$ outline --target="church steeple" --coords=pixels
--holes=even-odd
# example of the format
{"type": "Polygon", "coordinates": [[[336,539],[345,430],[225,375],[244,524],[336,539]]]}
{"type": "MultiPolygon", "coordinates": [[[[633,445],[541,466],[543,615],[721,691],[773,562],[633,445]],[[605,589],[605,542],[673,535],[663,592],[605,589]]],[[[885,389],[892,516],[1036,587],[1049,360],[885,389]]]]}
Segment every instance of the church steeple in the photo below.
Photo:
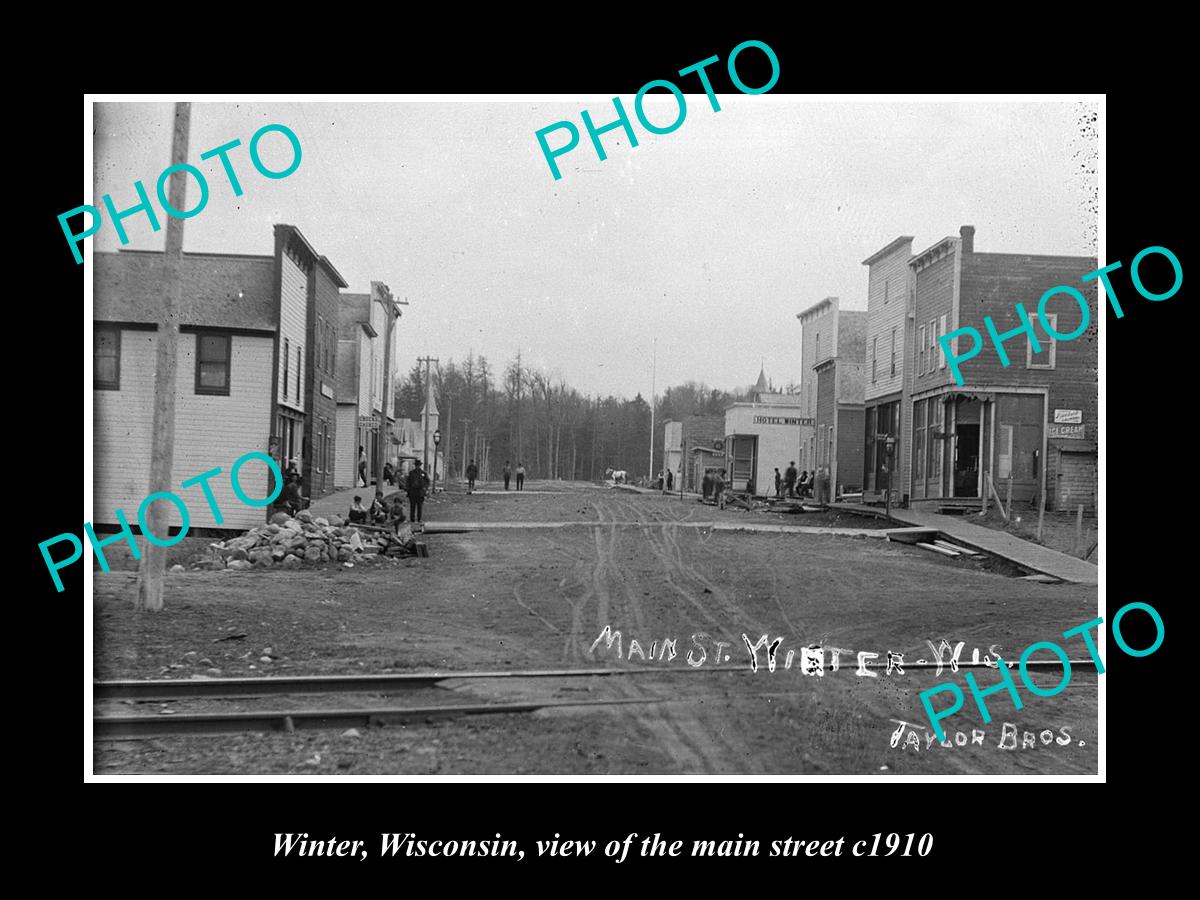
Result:
{"type": "Polygon", "coordinates": [[[756,394],[763,393],[770,393],[770,386],[765,374],[765,369],[760,363],[760,373],[757,381],[754,387],[754,391],[756,394]]]}

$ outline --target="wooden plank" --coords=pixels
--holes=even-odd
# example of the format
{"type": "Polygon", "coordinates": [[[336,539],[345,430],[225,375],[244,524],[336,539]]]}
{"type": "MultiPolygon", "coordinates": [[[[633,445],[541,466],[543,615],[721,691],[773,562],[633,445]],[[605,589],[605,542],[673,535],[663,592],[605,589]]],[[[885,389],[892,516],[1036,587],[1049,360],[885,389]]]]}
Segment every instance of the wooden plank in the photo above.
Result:
{"type": "Polygon", "coordinates": [[[948,556],[953,557],[957,557],[962,555],[954,551],[933,544],[917,541],[916,546],[948,556]]]}
{"type": "Polygon", "coordinates": [[[888,540],[902,543],[913,544],[923,540],[930,541],[935,540],[939,532],[937,528],[915,527],[895,529],[889,529],[886,533],[888,540]]]}
{"type": "Polygon", "coordinates": [[[970,556],[978,556],[982,555],[977,551],[950,543],[940,539],[933,542],[935,545],[963,554],[970,556]]]}

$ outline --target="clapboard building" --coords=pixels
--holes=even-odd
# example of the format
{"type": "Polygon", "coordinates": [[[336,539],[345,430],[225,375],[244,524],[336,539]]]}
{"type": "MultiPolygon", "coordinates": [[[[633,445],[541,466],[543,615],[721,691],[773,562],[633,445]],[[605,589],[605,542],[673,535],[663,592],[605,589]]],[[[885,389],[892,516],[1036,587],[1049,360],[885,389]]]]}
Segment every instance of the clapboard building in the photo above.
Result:
{"type": "Polygon", "coordinates": [[[715,461],[723,460],[725,417],[721,416],[706,416],[692,415],[664,423],[664,455],[665,469],[674,473],[674,490],[700,491],[705,468],[712,467],[715,461]]]}
{"type": "MultiPolygon", "coordinates": [[[[294,225],[275,225],[275,257],[280,286],[282,337],[276,394],[277,411],[275,429],[281,461],[293,462],[301,474],[304,494],[315,498],[335,490],[337,410],[336,388],[340,289],[349,286],[326,257],[318,253],[294,225]]],[[[354,459],[342,459],[342,465],[351,465],[354,459]]]]}
{"type": "Polygon", "coordinates": [[[396,462],[399,443],[393,440],[394,408],[390,400],[395,371],[385,358],[389,350],[395,355],[395,344],[389,342],[388,332],[400,317],[402,311],[387,286],[380,282],[372,282],[370,293],[341,293],[337,318],[338,354],[337,381],[337,466],[334,480],[338,488],[359,486],[358,460],[361,446],[366,455],[368,484],[380,481],[384,462],[396,462]]]}
{"type": "MultiPolygon", "coordinates": [[[[1044,489],[1047,509],[1085,508],[1095,511],[1098,427],[1098,341],[1095,281],[1083,283],[1080,277],[1098,268],[1094,257],[975,252],[973,226],[963,226],[958,236],[945,238],[912,257],[914,344],[907,358],[912,368],[907,406],[912,462],[908,473],[911,504],[979,506],[990,483],[1002,499],[1011,491],[1014,504],[1036,504],[1044,489]],[[1072,285],[1086,297],[1091,312],[1086,330],[1073,341],[1058,341],[1044,331],[1035,313],[1042,294],[1059,285],[1072,285]],[[961,365],[963,385],[956,385],[937,338],[962,327],[974,327],[983,337],[983,351],[961,365]],[[1019,327],[1018,302],[1030,313],[1039,346],[1037,353],[1026,333],[1003,342],[1010,363],[1005,367],[989,340],[984,318],[990,316],[999,334],[1019,327]]],[[[1069,334],[1080,326],[1084,313],[1070,297],[1060,296],[1049,305],[1047,318],[1055,332],[1069,334]]],[[[955,353],[965,352],[967,336],[959,336],[955,353]]]]}
{"type": "MultiPolygon", "coordinates": [[[[279,306],[275,259],[271,256],[184,253],[180,267],[181,290],[173,469],[175,483],[218,467],[228,474],[232,463],[247,452],[269,449],[273,417],[272,373],[279,342],[279,306]]],[[[166,288],[163,252],[126,251],[94,252],[93,393],[93,523],[116,526],[115,509],[123,509],[131,520],[149,487],[159,310],[166,288]]],[[[237,500],[227,476],[208,481],[224,519],[219,527],[243,529],[262,523],[265,513],[237,500]]],[[[199,485],[177,491],[188,505],[193,529],[218,527],[199,485]]],[[[262,484],[253,487],[249,465],[244,489],[266,496],[270,491],[264,467],[262,484]]],[[[180,526],[179,512],[171,507],[170,527],[180,526]]]]}
{"type": "Polygon", "coordinates": [[[864,425],[862,490],[864,502],[884,502],[890,485],[892,503],[899,505],[904,499],[908,458],[905,411],[905,352],[911,341],[911,281],[912,271],[909,264],[913,236],[900,236],[863,261],[868,268],[867,313],[865,340],[865,369],[863,373],[864,425]]]}
{"type": "Polygon", "coordinates": [[[863,465],[865,340],[867,313],[863,311],[838,310],[830,322],[832,339],[824,356],[818,355],[813,364],[816,389],[815,428],[816,437],[815,468],[826,476],[829,493],[827,499],[837,499],[842,493],[859,493],[862,488],[863,465]]]}
{"type": "MultiPolygon", "coordinates": [[[[345,282],[293,225],[275,227],[274,254],[183,253],[180,268],[180,335],[178,347],[173,471],[178,481],[219,466],[226,472],[233,461],[250,451],[268,452],[284,471],[292,464],[303,475],[303,491],[320,494],[332,489],[336,409],[336,341],[328,342],[326,322],[336,322],[338,288],[345,282]]],[[[159,308],[166,289],[163,252],[120,250],[94,253],[93,403],[94,419],[94,511],[97,524],[116,524],[114,509],[135,510],[148,489],[159,308]]],[[[224,520],[217,523],[199,487],[184,489],[193,528],[245,529],[262,522],[265,512],[237,501],[227,478],[210,481],[224,520]]],[[[262,496],[271,493],[264,466],[262,496]]],[[[177,511],[172,511],[171,527],[180,525],[177,511]]]]}

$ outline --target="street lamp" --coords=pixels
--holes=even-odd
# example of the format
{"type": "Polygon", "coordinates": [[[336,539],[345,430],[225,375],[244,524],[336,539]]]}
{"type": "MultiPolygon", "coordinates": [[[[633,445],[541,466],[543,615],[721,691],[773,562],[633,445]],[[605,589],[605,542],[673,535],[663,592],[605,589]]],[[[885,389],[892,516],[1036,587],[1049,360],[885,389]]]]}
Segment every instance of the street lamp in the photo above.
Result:
{"type": "Polygon", "coordinates": [[[437,449],[441,439],[440,430],[436,430],[433,434],[433,441],[435,445],[435,449],[433,465],[432,491],[436,493],[437,469],[438,452],[437,449]]]}

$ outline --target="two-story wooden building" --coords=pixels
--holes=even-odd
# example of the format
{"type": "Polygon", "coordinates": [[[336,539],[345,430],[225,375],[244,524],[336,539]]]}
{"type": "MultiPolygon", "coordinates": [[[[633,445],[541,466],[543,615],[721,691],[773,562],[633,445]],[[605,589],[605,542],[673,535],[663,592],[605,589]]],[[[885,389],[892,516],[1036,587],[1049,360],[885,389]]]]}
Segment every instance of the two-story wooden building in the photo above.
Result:
{"type": "MultiPolygon", "coordinates": [[[[235,497],[228,475],[232,463],[247,452],[269,450],[273,415],[272,374],[279,338],[275,259],[270,256],[184,253],[180,267],[181,291],[173,470],[175,484],[219,466],[225,474],[208,480],[224,520],[218,525],[199,485],[177,491],[187,504],[193,528],[247,528],[263,522],[264,510],[248,507],[235,497]]],[[[131,520],[149,488],[159,309],[166,289],[162,252],[94,252],[93,393],[93,522],[97,525],[116,525],[115,509],[123,509],[131,520]]],[[[172,506],[170,527],[180,526],[179,514],[172,506]]],[[[264,478],[262,497],[271,490],[264,478]]]]}
{"type": "MultiPolygon", "coordinates": [[[[1080,277],[1097,269],[1096,259],[1087,257],[975,252],[973,226],[963,226],[958,237],[947,237],[912,257],[914,344],[906,359],[911,368],[906,413],[911,424],[910,503],[979,505],[989,479],[1003,498],[1011,478],[1013,503],[1034,503],[1045,489],[1047,509],[1068,508],[1081,504],[1095,510],[1098,412],[1098,337],[1095,281],[1082,283],[1080,277]],[[1086,297],[1091,311],[1086,331],[1073,341],[1056,341],[1037,320],[1037,305],[1045,291],[1060,285],[1072,285],[1086,297]],[[962,327],[973,327],[983,336],[983,350],[960,366],[965,384],[956,385],[937,338],[962,327]],[[1038,353],[1023,333],[1004,342],[1010,365],[1004,366],[990,341],[983,317],[990,316],[1001,335],[1020,326],[1018,301],[1030,315],[1040,348],[1038,353]]],[[[1075,302],[1062,294],[1050,304],[1047,317],[1054,331],[1064,335],[1078,329],[1083,313],[1075,302]]],[[[965,351],[965,335],[954,340],[965,351]]]]}
{"type": "Polygon", "coordinates": [[[395,369],[385,358],[390,347],[394,359],[396,346],[388,336],[402,312],[387,286],[381,282],[372,282],[370,293],[341,293],[336,322],[339,347],[337,411],[338,427],[337,459],[353,461],[337,468],[335,483],[340,488],[359,486],[358,460],[361,446],[367,457],[367,483],[378,482],[382,474],[379,470],[386,461],[396,462],[399,456],[400,438],[394,437],[395,411],[391,398],[395,369]]]}
{"type": "MultiPolygon", "coordinates": [[[[338,322],[340,302],[339,289],[349,286],[327,258],[317,252],[294,225],[275,225],[275,255],[280,301],[281,342],[275,393],[277,408],[274,434],[278,437],[278,457],[285,466],[292,461],[301,473],[305,495],[316,497],[335,490],[337,411],[337,378],[338,322]]],[[[343,466],[353,464],[353,459],[342,459],[343,466]]]]}
{"type": "MultiPolygon", "coordinates": [[[[173,471],[178,482],[219,466],[227,473],[232,462],[251,450],[270,453],[284,470],[292,462],[304,477],[304,492],[319,495],[333,489],[336,424],[336,332],[338,288],[346,284],[327,259],[316,252],[295,226],[278,225],[273,255],[183,253],[180,269],[181,288],[173,471]]],[[[134,512],[148,491],[158,311],[167,288],[161,251],[94,252],[93,408],[94,412],[94,523],[116,525],[115,508],[134,512]]],[[[265,512],[237,501],[227,476],[209,480],[224,519],[216,523],[199,485],[182,491],[194,528],[244,529],[263,522],[265,512]]],[[[177,511],[172,510],[171,527],[180,525],[177,511]]],[[[271,491],[264,479],[263,496],[271,491]]]]}
{"type": "Polygon", "coordinates": [[[863,261],[868,268],[867,317],[865,340],[866,366],[863,379],[865,411],[863,491],[863,502],[883,502],[890,483],[892,503],[899,505],[905,500],[909,455],[905,435],[908,423],[905,417],[905,352],[911,341],[911,318],[907,315],[911,301],[911,270],[909,264],[913,236],[900,236],[863,261]],[[889,471],[888,440],[891,444],[891,466],[889,471]]]}

